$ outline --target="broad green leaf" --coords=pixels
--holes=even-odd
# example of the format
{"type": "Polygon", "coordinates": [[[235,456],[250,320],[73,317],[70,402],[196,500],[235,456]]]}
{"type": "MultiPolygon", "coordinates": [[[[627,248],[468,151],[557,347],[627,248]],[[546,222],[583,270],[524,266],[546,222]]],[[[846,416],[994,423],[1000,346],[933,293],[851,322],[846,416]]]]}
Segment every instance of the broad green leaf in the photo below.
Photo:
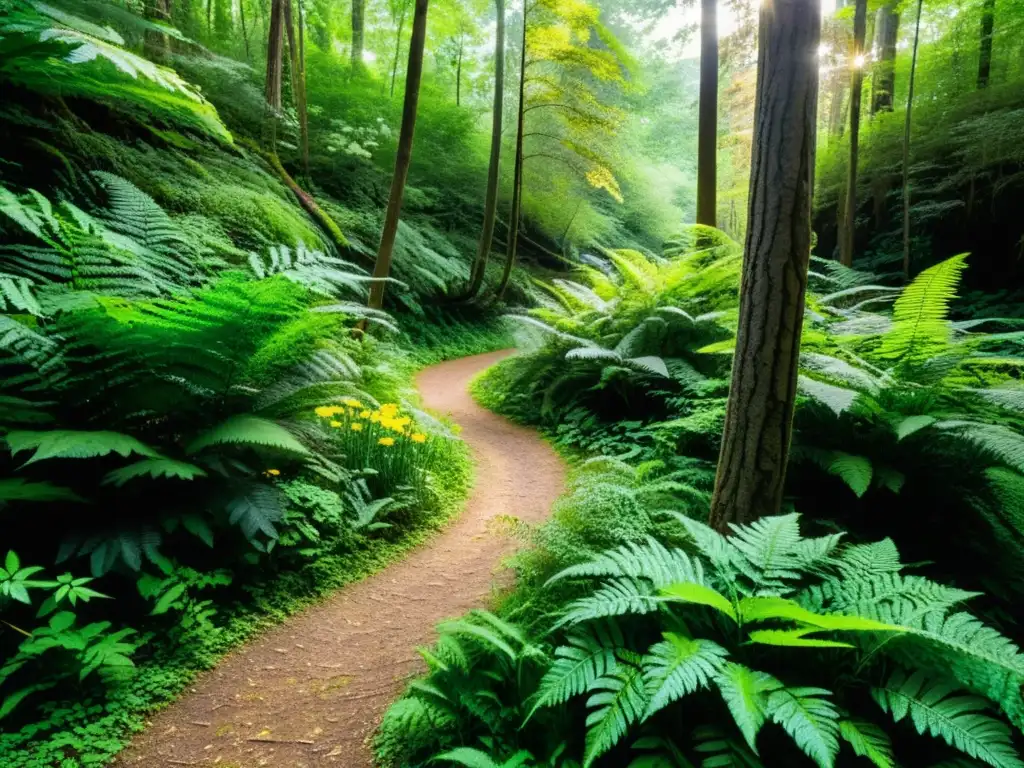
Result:
{"type": "Polygon", "coordinates": [[[729,599],[713,589],[696,583],[681,582],[664,587],[659,593],[664,597],[674,601],[704,605],[715,609],[730,617],[733,621],[737,621],[736,611],[729,599]]]}
{"type": "Polygon", "coordinates": [[[785,647],[833,648],[856,648],[850,643],[804,637],[811,633],[823,631],[819,628],[807,628],[784,630],[758,630],[748,633],[751,641],[758,644],[785,647]]]}
{"type": "Polygon", "coordinates": [[[871,723],[859,720],[843,719],[840,723],[840,735],[851,747],[856,755],[866,758],[878,768],[896,768],[896,764],[891,741],[883,729],[871,723]]]}
{"type": "Polygon", "coordinates": [[[897,425],[896,429],[897,439],[902,440],[912,434],[937,422],[937,418],[926,415],[917,415],[905,418],[897,425]]]}

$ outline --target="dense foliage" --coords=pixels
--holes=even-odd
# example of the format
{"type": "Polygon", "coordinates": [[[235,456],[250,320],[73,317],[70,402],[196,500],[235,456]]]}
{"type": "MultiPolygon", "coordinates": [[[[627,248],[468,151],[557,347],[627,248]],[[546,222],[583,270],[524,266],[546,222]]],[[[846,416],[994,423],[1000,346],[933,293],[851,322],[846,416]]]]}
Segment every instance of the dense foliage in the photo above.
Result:
{"type": "Polygon", "coordinates": [[[956,608],[964,599],[1013,635],[1019,615],[1020,502],[1014,491],[1022,481],[1018,335],[1012,318],[953,322],[947,317],[966,259],[958,256],[925,271],[903,291],[874,283],[869,275],[819,261],[804,332],[800,408],[786,496],[820,538],[800,539],[795,517],[772,518],[724,539],[704,527],[725,406],[740,257],[738,247],[722,235],[698,229],[670,242],[664,257],[653,259],[632,251],[606,251],[581,268],[576,278],[538,286],[540,307],[509,319],[520,328],[522,354],[499,365],[476,383],[477,397],[503,413],[547,428],[558,444],[587,460],[549,523],[532,534],[533,548],[517,558],[520,586],[504,603],[496,640],[452,625],[433,654],[428,682],[393,707],[380,737],[380,755],[398,765],[415,765],[458,745],[484,752],[448,751],[448,760],[465,765],[500,765],[524,750],[521,765],[563,765],[753,765],[791,759],[782,732],[819,765],[842,764],[854,753],[885,767],[911,754],[938,765],[944,750],[905,742],[914,730],[885,724],[875,706],[989,765],[1019,765],[1010,731],[983,718],[987,696],[1019,727],[1016,694],[1022,661],[1015,644],[956,608]],[[1000,649],[967,676],[942,646],[970,652],[1000,649]],[[984,747],[953,723],[960,717],[971,718],[984,747]],[[699,699],[675,701],[710,688],[727,707],[699,699]],[[765,721],[783,728],[754,741],[765,721]],[[765,577],[760,558],[782,558],[765,577]],[[908,573],[897,552],[920,564],[908,573]],[[923,628],[951,634],[923,640],[923,628]],[[845,549],[833,530],[848,530],[845,549]]]}

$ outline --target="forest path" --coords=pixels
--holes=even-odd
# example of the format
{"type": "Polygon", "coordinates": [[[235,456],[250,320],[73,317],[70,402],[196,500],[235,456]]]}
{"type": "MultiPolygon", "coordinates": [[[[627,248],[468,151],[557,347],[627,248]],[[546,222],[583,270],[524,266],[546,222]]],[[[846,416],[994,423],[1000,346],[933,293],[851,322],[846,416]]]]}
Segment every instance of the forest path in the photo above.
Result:
{"type": "Polygon", "coordinates": [[[475,485],[461,516],[436,537],[386,569],[349,587],[228,655],[212,670],[202,676],[181,699],[153,717],[148,727],[116,761],[116,766],[219,766],[223,768],[317,768],[327,766],[370,768],[374,765],[368,739],[386,708],[397,696],[410,676],[426,669],[414,649],[435,639],[435,623],[487,603],[503,556],[512,551],[513,542],[501,533],[495,517],[511,515],[532,523],[544,519],[564,486],[565,467],[556,453],[533,432],[479,407],[466,391],[472,376],[511,354],[506,351],[455,360],[424,369],[416,381],[426,406],[458,422],[476,463],[475,485]]]}

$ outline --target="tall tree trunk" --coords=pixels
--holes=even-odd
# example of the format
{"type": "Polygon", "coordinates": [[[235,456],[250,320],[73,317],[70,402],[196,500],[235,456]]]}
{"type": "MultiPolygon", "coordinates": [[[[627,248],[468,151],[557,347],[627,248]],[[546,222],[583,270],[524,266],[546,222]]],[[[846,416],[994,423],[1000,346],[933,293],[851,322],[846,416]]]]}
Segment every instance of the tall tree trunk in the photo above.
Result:
{"type": "Polygon", "coordinates": [[[913,106],[921,19],[923,7],[923,0],[918,0],[911,66],[908,83],[908,91],[903,141],[902,158],[903,252],[903,269],[905,277],[909,280],[910,274],[910,209],[911,195],[909,175],[910,151],[913,106]]]}
{"type": "MultiPolygon", "coordinates": [[[[169,36],[156,30],[147,29],[144,36],[143,51],[145,56],[153,61],[162,62],[166,60],[170,52],[169,36]]],[[[147,0],[145,6],[145,19],[166,25],[171,24],[169,0],[147,0]]]]}
{"type": "Polygon", "coordinates": [[[245,0],[239,0],[240,22],[241,22],[246,61],[251,63],[251,53],[250,48],[249,35],[245,13],[245,0]]]}
{"type": "Polygon", "coordinates": [[[407,0],[403,0],[398,25],[396,37],[395,52],[391,76],[390,91],[390,96],[393,98],[395,90],[397,73],[400,56],[400,49],[402,36],[408,5],[407,0]]]}
{"type": "Polygon", "coordinates": [[[840,262],[846,266],[851,266],[853,262],[857,205],[857,182],[859,155],[859,140],[862,93],[863,88],[867,0],[856,0],[854,24],[854,34],[851,52],[851,67],[852,73],[850,107],[850,149],[845,202],[840,218],[840,262]]]}
{"type": "Polygon", "coordinates": [[[428,0],[416,0],[408,60],[402,120],[394,172],[385,220],[373,275],[378,281],[371,285],[369,303],[370,308],[381,308],[386,284],[382,281],[389,276],[406,182],[411,161],[419,95],[423,66],[423,57],[427,24],[428,0]]]}
{"type": "Polygon", "coordinates": [[[308,183],[309,175],[309,156],[308,113],[306,99],[304,55],[304,36],[302,28],[303,19],[301,0],[297,0],[299,4],[299,21],[298,38],[296,35],[291,0],[283,0],[290,57],[291,82],[294,101],[298,115],[300,131],[300,154],[304,174],[308,183]]]}
{"type": "Polygon", "coordinates": [[[716,173],[717,157],[718,109],[718,74],[719,58],[717,28],[717,0],[702,0],[700,81],[699,106],[697,193],[697,223],[709,226],[716,226],[717,202],[716,198],[717,182],[716,173]]]}
{"type": "Polygon", "coordinates": [[[871,114],[893,110],[895,87],[895,62],[899,24],[899,15],[896,11],[894,1],[879,9],[876,18],[876,46],[879,51],[879,60],[875,67],[872,88],[872,103],[871,114]]]}
{"type": "Polygon", "coordinates": [[[352,0],[351,20],[352,28],[351,65],[353,73],[361,72],[363,68],[364,34],[364,24],[365,0],[352,0]]]}
{"type": "Polygon", "coordinates": [[[525,90],[526,77],[525,68],[527,56],[527,17],[524,11],[521,50],[518,99],[516,144],[513,184],[513,196],[509,224],[506,261],[501,279],[495,293],[498,300],[502,299],[509,283],[516,259],[520,225],[524,156],[525,90]]]}
{"type": "Polygon", "coordinates": [[[459,48],[457,60],[456,97],[456,105],[461,107],[461,78],[463,55],[463,42],[460,36],[459,48]]]}
{"type": "Polygon", "coordinates": [[[269,152],[276,155],[276,128],[277,118],[281,110],[282,102],[283,52],[284,17],[284,0],[272,0],[270,11],[267,52],[265,87],[265,97],[268,113],[265,123],[266,136],[264,142],[269,152]]]}
{"type": "Polygon", "coordinates": [[[475,297],[479,292],[485,276],[486,267],[493,241],[498,193],[503,120],[505,25],[505,13],[504,0],[495,0],[497,15],[497,33],[495,49],[495,83],[492,113],[492,131],[483,226],[477,252],[470,275],[470,284],[467,290],[467,298],[475,297]]]}
{"type": "Polygon", "coordinates": [[[979,64],[977,82],[977,89],[985,89],[989,84],[992,64],[995,11],[995,0],[985,0],[982,11],[979,64]]]}
{"type": "Polygon", "coordinates": [[[797,391],[798,357],[811,243],[811,217],[819,71],[816,53],[820,42],[820,0],[775,0],[761,5],[760,18],[758,79],[750,183],[749,217],[741,285],[740,314],[729,398],[710,521],[717,530],[727,533],[729,523],[741,524],[780,511],[797,391]]]}

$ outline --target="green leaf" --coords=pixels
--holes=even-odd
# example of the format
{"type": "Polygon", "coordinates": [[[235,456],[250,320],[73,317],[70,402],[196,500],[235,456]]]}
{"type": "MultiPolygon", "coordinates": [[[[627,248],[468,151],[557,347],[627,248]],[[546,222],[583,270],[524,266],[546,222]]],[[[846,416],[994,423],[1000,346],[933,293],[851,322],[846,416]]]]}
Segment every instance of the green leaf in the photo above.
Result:
{"type": "Polygon", "coordinates": [[[649,704],[643,719],[650,718],[653,714],[676,701],[700,689],[710,687],[711,682],[722,672],[728,651],[713,641],[702,639],[693,639],[674,633],[664,633],[662,641],[652,646],[643,660],[643,673],[649,704]]]}
{"type": "Polygon", "coordinates": [[[464,747],[460,747],[438,755],[433,759],[436,761],[447,761],[461,765],[467,768],[502,768],[502,766],[485,753],[475,748],[464,747]]]}
{"type": "Polygon", "coordinates": [[[769,693],[784,687],[781,682],[769,674],[756,671],[738,663],[728,663],[716,681],[719,690],[737,725],[750,748],[757,754],[756,737],[766,718],[766,707],[769,693]]]}
{"type": "Polygon", "coordinates": [[[737,621],[737,616],[734,608],[730,600],[713,589],[704,585],[693,583],[674,583],[660,590],[661,595],[673,601],[703,605],[714,608],[730,617],[733,621],[737,621]]]}
{"type": "Polygon", "coordinates": [[[905,438],[937,422],[937,418],[926,415],[917,415],[905,418],[897,425],[896,430],[897,439],[901,441],[905,438]]]}
{"type": "Polygon", "coordinates": [[[827,468],[829,473],[842,479],[858,497],[862,497],[870,487],[873,475],[873,468],[870,460],[862,456],[853,455],[841,452],[835,452],[834,457],[827,468]]]}
{"type": "Polygon", "coordinates": [[[878,768],[896,768],[896,764],[891,741],[883,729],[876,725],[862,720],[842,719],[840,723],[840,735],[851,747],[857,756],[865,757],[878,768]]]}
{"type": "Polygon", "coordinates": [[[5,560],[5,570],[13,576],[20,568],[20,560],[17,555],[12,549],[7,554],[5,560]]]}
{"type": "Polygon", "coordinates": [[[49,628],[56,632],[64,632],[74,624],[76,617],[74,613],[69,611],[63,611],[55,614],[49,619],[49,628]]]}
{"type": "Polygon", "coordinates": [[[121,487],[131,480],[142,477],[161,478],[176,478],[187,480],[206,476],[206,472],[200,468],[192,464],[162,457],[143,460],[110,472],[104,477],[102,484],[111,484],[121,487]]]}
{"type": "Polygon", "coordinates": [[[45,502],[60,501],[83,502],[87,501],[69,489],[46,481],[30,481],[20,478],[7,478],[0,480],[0,501],[28,501],[45,502]]]}
{"type": "Polygon", "coordinates": [[[182,526],[189,532],[196,536],[208,546],[212,548],[214,544],[213,532],[209,526],[203,518],[197,514],[188,514],[181,518],[182,526]]]}
{"type": "Polygon", "coordinates": [[[748,633],[751,641],[758,644],[785,647],[830,648],[855,648],[855,646],[849,643],[805,637],[805,635],[822,631],[820,628],[807,628],[784,630],[758,630],[748,633]]]}
{"type": "Polygon", "coordinates": [[[306,456],[310,451],[287,430],[275,422],[252,415],[243,414],[232,417],[204,433],[191,442],[186,449],[190,455],[212,446],[223,445],[248,445],[285,451],[306,456]]]}
{"type": "Polygon", "coordinates": [[[740,615],[744,623],[771,620],[790,620],[811,625],[823,630],[844,631],[875,631],[904,632],[908,630],[904,627],[880,622],[869,618],[839,614],[818,614],[804,608],[794,601],[786,598],[765,596],[744,598],[739,603],[740,615]]]}
{"type": "Polygon", "coordinates": [[[832,694],[828,690],[815,688],[787,688],[772,692],[768,699],[767,709],[773,721],[783,727],[801,749],[822,768],[832,768],[839,749],[838,733],[839,735],[838,712],[833,703],[824,697],[832,694]]]}
{"type": "Polygon", "coordinates": [[[545,674],[538,688],[538,698],[527,719],[531,718],[538,708],[564,703],[574,696],[581,695],[598,679],[610,675],[618,666],[615,650],[625,644],[621,632],[614,622],[589,624],[572,631],[567,638],[567,644],[556,649],[554,662],[545,674]]]}
{"type": "Polygon", "coordinates": [[[100,457],[115,453],[125,458],[133,453],[150,458],[158,457],[157,453],[130,435],[108,431],[93,431],[52,430],[43,432],[15,431],[8,434],[5,439],[14,455],[29,450],[35,451],[32,457],[26,462],[25,466],[43,460],[57,458],[91,458],[100,457]]]}
{"type": "Polygon", "coordinates": [[[159,599],[151,612],[151,615],[160,615],[165,613],[171,608],[173,603],[176,601],[185,593],[187,586],[179,583],[174,585],[163,594],[159,599]]]}

